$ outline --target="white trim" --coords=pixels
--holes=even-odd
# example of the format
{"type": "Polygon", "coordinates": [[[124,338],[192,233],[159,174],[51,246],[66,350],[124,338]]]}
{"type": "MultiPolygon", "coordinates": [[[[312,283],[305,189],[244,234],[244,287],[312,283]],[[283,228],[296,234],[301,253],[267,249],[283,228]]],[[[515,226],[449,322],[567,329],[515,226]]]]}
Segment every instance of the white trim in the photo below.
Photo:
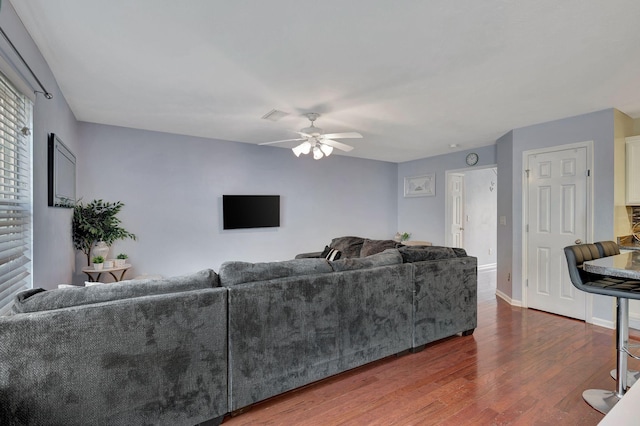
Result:
{"type": "Polygon", "coordinates": [[[612,321],[594,317],[592,317],[592,321],[589,322],[594,325],[599,326],[610,329],[615,329],[615,323],[612,321]]]}
{"type": "MultiPolygon", "coordinates": [[[[528,194],[527,179],[525,178],[527,166],[527,158],[531,155],[535,155],[539,154],[578,148],[586,148],[587,157],[586,161],[587,169],[591,171],[590,176],[586,183],[587,187],[586,192],[587,201],[586,216],[586,242],[593,241],[594,229],[593,219],[594,215],[593,190],[594,192],[593,178],[595,174],[594,168],[593,149],[594,142],[592,141],[586,141],[524,151],[522,154],[522,168],[521,172],[522,180],[522,221],[521,225],[522,245],[521,272],[522,271],[521,281],[522,307],[528,308],[526,280],[527,275],[528,241],[526,230],[528,206],[528,194]]],[[[585,322],[595,324],[596,319],[593,318],[593,295],[590,293],[585,293],[585,322]]]]}
{"type": "Polygon", "coordinates": [[[517,307],[522,307],[522,303],[521,302],[517,300],[513,300],[513,299],[503,292],[499,290],[496,290],[496,296],[502,299],[511,305],[517,307]]]}
{"type": "Polygon", "coordinates": [[[35,103],[36,97],[35,90],[20,73],[10,62],[6,57],[7,53],[0,49],[0,70],[21,93],[35,103]]]}
{"type": "Polygon", "coordinates": [[[478,266],[477,268],[478,272],[484,271],[495,270],[497,269],[497,263],[493,263],[491,264],[487,264],[478,266]]]}

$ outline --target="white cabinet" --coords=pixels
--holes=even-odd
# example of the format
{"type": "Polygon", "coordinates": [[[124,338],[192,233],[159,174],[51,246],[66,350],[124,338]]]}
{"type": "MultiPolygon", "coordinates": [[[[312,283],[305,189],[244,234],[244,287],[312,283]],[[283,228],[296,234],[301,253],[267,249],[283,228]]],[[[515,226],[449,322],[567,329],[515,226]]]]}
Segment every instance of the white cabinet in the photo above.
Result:
{"type": "Polygon", "coordinates": [[[626,205],[640,205],[640,136],[635,136],[626,138],[626,205]]]}

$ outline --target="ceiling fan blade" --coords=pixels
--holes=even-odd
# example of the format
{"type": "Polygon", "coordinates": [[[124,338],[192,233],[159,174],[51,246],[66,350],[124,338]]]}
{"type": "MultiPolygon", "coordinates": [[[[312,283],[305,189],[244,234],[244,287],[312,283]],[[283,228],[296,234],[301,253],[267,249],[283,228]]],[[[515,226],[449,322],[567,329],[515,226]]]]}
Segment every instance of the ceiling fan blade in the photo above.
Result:
{"type": "Polygon", "coordinates": [[[257,145],[268,145],[280,143],[284,142],[299,141],[303,141],[307,139],[302,138],[299,138],[295,139],[289,139],[276,141],[261,143],[257,145]]]}
{"type": "Polygon", "coordinates": [[[312,138],[313,136],[309,134],[301,132],[295,132],[302,136],[306,138],[312,138]]]}
{"type": "Polygon", "coordinates": [[[359,133],[355,132],[346,132],[344,133],[343,133],[324,134],[323,137],[329,139],[350,138],[360,138],[364,137],[359,133]]]}
{"type": "Polygon", "coordinates": [[[353,147],[349,145],[336,141],[329,139],[324,139],[320,142],[322,143],[333,147],[346,152],[353,150],[353,147]]]}

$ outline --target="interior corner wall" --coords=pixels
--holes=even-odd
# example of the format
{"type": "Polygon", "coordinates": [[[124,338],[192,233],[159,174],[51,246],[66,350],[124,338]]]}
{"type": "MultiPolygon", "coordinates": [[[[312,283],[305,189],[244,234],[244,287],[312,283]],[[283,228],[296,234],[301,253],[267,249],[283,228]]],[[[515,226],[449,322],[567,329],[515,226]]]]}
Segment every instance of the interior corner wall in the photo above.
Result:
{"type": "MultiPolygon", "coordinates": [[[[499,176],[507,177],[501,173],[507,168],[506,160],[512,163],[512,218],[507,220],[512,226],[512,300],[522,301],[523,246],[522,223],[523,154],[525,151],[593,140],[594,167],[592,171],[594,205],[593,220],[594,226],[593,241],[613,239],[614,223],[614,109],[600,111],[512,130],[512,154],[510,160],[500,155],[498,161],[499,176]]],[[[593,316],[604,321],[611,321],[613,312],[611,298],[595,296],[593,307],[593,316]]],[[[499,216],[503,213],[499,203],[499,216]]],[[[499,192],[501,183],[505,179],[498,181],[499,192]]]]}
{"type": "Polygon", "coordinates": [[[513,204],[514,187],[513,180],[513,133],[511,130],[496,141],[496,153],[498,169],[497,192],[497,214],[498,218],[497,235],[497,265],[496,274],[497,278],[496,287],[497,292],[508,299],[513,297],[512,270],[514,261],[513,254],[514,235],[513,226],[514,209],[513,204]]]}
{"type": "MultiPolygon", "coordinates": [[[[318,161],[309,156],[294,157],[290,149],[216,140],[81,122],[79,131],[82,142],[79,161],[81,180],[79,188],[84,200],[122,201],[125,205],[119,215],[125,228],[137,235],[138,241],[126,240],[114,243],[110,256],[125,251],[135,268],[126,275],[130,278],[142,274],[179,275],[206,268],[218,270],[222,262],[234,260],[256,262],[292,259],[297,253],[320,251],[336,236],[355,235],[376,239],[391,239],[396,231],[397,208],[396,201],[397,164],[335,155],[318,161]],[[277,228],[222,230],[222,194],[281,195],[281,226],[277,228]]],[[[84,260],[77,256],[78,268],[84,260]]],[[[75,282],[85,279],[77,274],[75,282]]]]}
{"type": "MultiPolygon", "coordinates": [[[[47,140],[49,132],[58,134],[67,146],[77,155],[78,151],[77,122],[61,92],[53,75],[42,55],[22,24],[10,2],[3,1],[0,13],[0,25],[45,87],[53,95],[53,99],[48,100],[40,93],[36,95],[33,110],[33,161],[32,165],[33,235],[32,277],[34,287],[53,288],[58,284],[71,282],[72,272],[75,266],[75,259],[71,236],[71,209],[48,207],[48,203],[47,140]]],[[[15,74],[22,75],[27,84],[32,86],[36,83],[28,71],[11,50],[3,48],[1,54],[13,65],[15,74]]]]}
{"type": "Polygon", "coordinates": [[[475,152],[480,157],[476,167],[496,165],[496,148],[494,144],[484,147],[431,157],[398,164],[397,187],[397,196],[398,214],[397,231],[410,233],[412,240],[428,241],[435,245],[444,245],[446,232],[445,227],[446,185],[446,171],[469,169],[464,160],[469,152],[475,152]],[[404,197],[404,178],[418,176],[428,173],[435,173],[435,196],[421,197],[404,197]]]}
{"type": "Polygon", "coordinates": [[[630,117],[618,110],[614,109],[614,229],[613,240],[618,237],[632,235],[632,218],[631,209],[627,207],[626,202],[626,137],[633,136],[633,121],[630,117]]]}

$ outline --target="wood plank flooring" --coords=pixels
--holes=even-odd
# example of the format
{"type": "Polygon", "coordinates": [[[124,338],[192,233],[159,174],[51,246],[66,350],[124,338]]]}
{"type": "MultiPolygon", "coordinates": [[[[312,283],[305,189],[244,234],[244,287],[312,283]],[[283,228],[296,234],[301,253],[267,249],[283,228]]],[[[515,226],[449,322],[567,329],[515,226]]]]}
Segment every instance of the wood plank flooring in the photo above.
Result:
{"type": "MultiPolygon", "coordinates": [[[[479,286],[479,324],[473,336],[448,338],[430,345],[422,352],[387,358],[254,405],[241,414],[225,418],[225,426],[250,425],[595,425],[604,417],[581,400],[582,391],[589,388],[615,389],[615,382],[609,377],[609,370],[615,367],[615,336],[612,330],[538,311],[512,307],[479,286]]],[[[637,361],[629,360],[630,368],[638,368],[637,361]]]]}

